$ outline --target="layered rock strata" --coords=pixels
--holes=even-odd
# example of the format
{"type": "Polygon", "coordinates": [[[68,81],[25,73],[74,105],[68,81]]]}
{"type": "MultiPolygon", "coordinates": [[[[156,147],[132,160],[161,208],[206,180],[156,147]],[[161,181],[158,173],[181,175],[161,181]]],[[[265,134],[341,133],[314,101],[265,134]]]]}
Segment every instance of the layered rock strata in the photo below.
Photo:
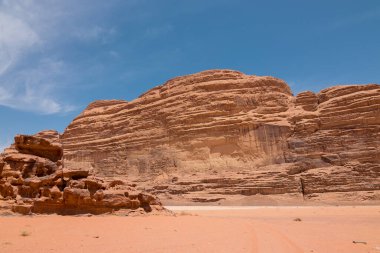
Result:
{"type": "Polygon", "coordinates": [[[174,79],[149,91],[133,101],[97,101],[89,105],[67,128],[62,137],[65,153],[65,161],[88,162],[93,164],[98,173],[110,176],[120,173],[138,175],[146,171],[150,174],[161,171],[166,168],[188,168],[193,167],[192,161],[196,161],[199,169],[206,169],[210,163],[225,168],[225,158],[234,161],[244,159],[241,164],[245,167],[247,163],[266,163],[274,161],[284,162],[283,149],[287,147],[286,138],[290,133],[290,125],[286,118],[292,98],[290,88],[281,80],[270,77],[247,76],[235,71],[207,71],[197,74],[174,79]]]}
{"type": "Polygon", "coordinates": [[[74,164],[90,164],[98,174],[110,177],[120,175],[139,182],[152,192],[166,196],[180,195],[193,201],[210,201],[232,195],[244,195],[297,193],[303,196],[312,196],[316,193],[369,191],[368,195],[380,189],[379,174],[379,156],[380,90],[379,85],[362,85],[338,86],[324,90],[319,93],[304,92],[294,97],[286,83],[273,77],[248,76],[236,71],[214,70],[173,79],[149,91],[133,101],[97,101],[91,104],[68,127],[62,137],[65,153],[65,161],[74,164]],[[208,198],[197,198],[206,193],[208,198]]]}
{"type": "Polygon", "coordinates": [[[97,214],[125,210],[134,210],[139,209],[144,212],[150,212],[154,210],[162,210],[160,201],[153,195],[136,190],[133,184],[129,184],[122,180],[105,180],[101,178],[92,176],[87,168],[75,169],[64,167],[62,161],[63,148],[59,141],[59,135],[55,132],[44,132],[33,136],[19,135],[15,136],[15,143],[0,156],[0,196],[7,205],[1,205],[10,208],[15,212],[24,214],[39,213],[50,213],[67,214],[90,213],[97,214]],[[50,140],[41,137],[42,135],[50,140]]]}
{"type": "Polygon", "coordinates": [[[111,178],[116,176],[137,182],[140,186],[165,198],[179,197],[191,201],[211,201],[236,196],[294,194],[299,195],[301,199],[308,199],[327,192],[363,193],[366,199],[380,199],[380,84],[337,86],[323,90],[317,94],[309,91],[293,96],[289,86],[278,78],[246,75],[240,72],[228,70],[210,70],[191,75],[175,78],[150,90],[131,102],[115,100],[93,102],[67,127],[61,138],[64,150],[64,162],[73,167],[92,167],[96,175],[111,178]]]}

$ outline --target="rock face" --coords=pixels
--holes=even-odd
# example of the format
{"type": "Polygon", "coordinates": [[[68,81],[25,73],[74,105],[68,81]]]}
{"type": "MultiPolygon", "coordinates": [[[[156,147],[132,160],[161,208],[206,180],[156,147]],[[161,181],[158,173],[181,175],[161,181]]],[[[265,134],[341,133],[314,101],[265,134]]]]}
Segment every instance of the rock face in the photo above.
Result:
{"type": "Polygon", "coordinates": [[[119,175],[143,184],[149,190],[166,198],[180,198],[192,201],[216,201],[238,196],[281,194],[294,194],[304,198],[312,198],[326,192],[363,192],[366,199],[379,199],[380,181],[380,86],[376,84],[362,85],[338,86],[326,89],[317,94],[309,91],[293,96],[289,87],[284,81],[271,77],[249,76],[236,71],[224,70],[213,70],[173,79],[147,92],[134,101],[97,101],[90,104],[67,128],[62,136],[65,162],[72,164],[91,164],[98,175],[109,177],[119,175]]]}
{"type": "Polygon", "coordinates": [[[250,76],[236,71],[224,70],[212,70],[172,79],[162,85],[152,89],[131,102],[114,100],[93,102],[68,126],[61,137],[64,151],[64,163],[72,167],[91,167],[96,175],[109,178],[117,176],[134,181],[147,190],[160,195],[164,199],[174,199],[179,201],[208,202],[233,199],[241,196],[290,194],[303,199],[317,198],[323,193],[345,193],[347,197],[360,195],[358,200],[380,200],[380,88],[379,84],[338,86],[326,89],[316,94],[309,91],[293,96],[289,86],[282,80],[271,77],[250,76]]]}
{"type": "Polygon", "coordinates": [[[227,168],[226,160],[237,161],[246,167],[247,163],[266,163],[275,161],[284,162],[283,151],[287,146],[286,138],[290,133],[291,126],[287,119],[287,113],[293,97],[289,88],[282,80],[270,77],[247,76],[235,71],[207,71],[197,74],[174,79],[147,92],[132,102],[120,101],[97,101],[89,105],[67,128],[62,137],[65,153],[65,161],[88,162],[93,163],[98,173],[111,176],[117,173],[123,174],[160,173],[163,169],[176,167],[187,168],[194,167],[193,161],[204,170],[214,165],[220,168],[227,168]],[[237,158],[247,161],[239,162],[237,158]]]}
{"type": "Polygon", "coordinates": [[[51,213],[66,214],[89,213],[99,214],[124,209],[134,210],[140,208],[146,212],[162,209],[160,201],[153,195],[136,190],[134,186],[121,180],[105,180],[89,175],[90,171],[86,168],[74,169],[64,167],[61,160],[63,152],[57,132],[43,132],[34,136],[20,135],[15,136],[15,143],[0,156],[0,197],[7,202],[14,212],[25,214],[34,213],[51,213]],[[50,139],[41,138],[43,136],[50,139]]]}

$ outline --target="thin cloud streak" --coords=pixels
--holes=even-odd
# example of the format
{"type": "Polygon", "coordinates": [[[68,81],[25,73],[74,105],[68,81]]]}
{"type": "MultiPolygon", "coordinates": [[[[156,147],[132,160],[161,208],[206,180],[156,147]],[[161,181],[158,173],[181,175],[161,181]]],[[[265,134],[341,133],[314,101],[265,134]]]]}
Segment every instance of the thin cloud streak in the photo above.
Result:
{"type": "Polygon", "coordinates": [[[20,59],[23,55],[25,53],[40,42],[40,39],[37,33],[27,24],[23,21],[17,18],[7,14],[0,12],[0,76],[5,73],[8,69],[20,59]]]}
{"type": "Polygon", "coordinates": [[[55,95],[60,84],[56,79],[60,79],[62,75],[66,74],[64,62],[56,61],[49,59],[41,59],[35,68],[22,69],[9,74],[7,78],[3,78],[0,87],[0,105],[19,110],[44,114],[65,113],[76,109],[76,107],[72,105],[68,105],[59,102],[55,95]]]}
{"type": "Polygon", "coordinates": [[[116,34],[116,30],[113,28],[107,28],[100,26],[94,26],[88,29],[78,29],[73,32],[73,36],[77,38],[82,41],[92,42],[94,41],[98,41],[104,44],[105,44],[110,41],[111,38],[116,34]]]}
{"type": "Polygon", "coordinates": [[[380,19],[380,9],[373,9],[375,10],[370,10],[362,13],[342,19],[339,20],[332,24],[330,27],[331,30],[334,30],[358,24],[376,19],[380,19]]]}

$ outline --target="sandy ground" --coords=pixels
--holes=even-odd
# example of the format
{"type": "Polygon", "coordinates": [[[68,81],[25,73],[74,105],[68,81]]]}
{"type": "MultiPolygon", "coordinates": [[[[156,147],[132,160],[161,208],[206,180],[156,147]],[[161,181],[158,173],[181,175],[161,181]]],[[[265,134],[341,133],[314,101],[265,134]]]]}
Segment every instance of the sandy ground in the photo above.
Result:
{"type": "Polygon", "coordinates": [[[329,207],[319,206],[317,207],[186,207],[173,207],[178,216],[158,216],[136,217],[105,216],[77,217],[51,215],[47,216],[15,217],[0,217],[0,252],[69,252],[73,253],[80,252],[114,252],[230,252],[274,252],[278,253],[297,252],[341,253],[358,252],[380,252],[380,206],[344,207],[329,207]]]}

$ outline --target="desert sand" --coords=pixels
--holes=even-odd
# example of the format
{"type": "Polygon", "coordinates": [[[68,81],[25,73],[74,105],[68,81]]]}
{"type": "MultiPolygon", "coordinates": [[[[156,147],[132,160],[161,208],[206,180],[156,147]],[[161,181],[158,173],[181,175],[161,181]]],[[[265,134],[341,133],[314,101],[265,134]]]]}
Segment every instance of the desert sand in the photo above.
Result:
{"type": "Polygon", "coordinates": [[[186,252],[310,252],[328,253],[343,252],[380,252],[380,206],[328,206],[278,207],[170,207],[176,215],[172,216],[151,216],[131,217],[111,215],[97,216],[70,216],[48,215],[18,216],[0,216],[0,252],[69,252],[73,253],[80,252],[186,252]]]}

